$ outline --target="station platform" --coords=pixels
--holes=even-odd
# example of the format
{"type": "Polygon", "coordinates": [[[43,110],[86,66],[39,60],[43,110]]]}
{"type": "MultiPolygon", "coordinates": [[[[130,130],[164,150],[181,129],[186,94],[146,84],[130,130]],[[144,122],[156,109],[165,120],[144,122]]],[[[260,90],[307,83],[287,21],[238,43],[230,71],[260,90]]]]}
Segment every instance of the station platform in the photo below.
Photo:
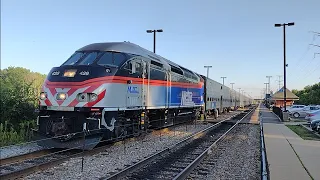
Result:
{"type": "Polygon", "coordinates": [[[314,141],[304,140],[299,136],[292,131],[282,123],[278,117],[272,112],[268,109],[261,105],[259,109],[261,113],[261,119],[263,123],[264,130],[264,134],[266,149],[268,164],[269,164],[270,178],[272,180],[295,180],[320,179],[320,173],[319,169],[320,161],[320,141],[314,141]]]}

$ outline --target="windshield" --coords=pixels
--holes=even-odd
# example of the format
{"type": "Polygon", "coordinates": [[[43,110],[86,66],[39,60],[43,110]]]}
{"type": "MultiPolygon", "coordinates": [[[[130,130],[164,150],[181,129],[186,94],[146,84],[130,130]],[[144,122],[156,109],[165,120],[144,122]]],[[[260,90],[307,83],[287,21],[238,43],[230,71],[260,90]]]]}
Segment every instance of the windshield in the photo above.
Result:
{"type": "Polygon", "coordinates": [[[64,64],[63,62],[62,66],[67,65],[91,65],[96,63],[96,64],[104,66],[107,65],[109,65],[117,67],[121,65],[124,61],[131,57],[132,56],[128,55],[129,57],[125,56],[127,55],[123,53],[113,52],[75,52],[64,64]]]}
{"type": "Polygon", "coordinates": [[[79,61],[85,54],[84,52],[75,52],[66,62],[61,65],[73,65],[79,61]]]}
{"type": "Polygon", "coordinates": [[[90,52],[92,53],[88,53],[79,64],[80,65],[88,65],[92,64],[101,53],[102,52],[90,52]]]}
{"type": "Polygon", "coordinates": [[[105,52],[101,57],[97,63],[97,64],[101,65],[105,65],[120,66],[123,61],[126,60],[126,57],[121,53],[105,52]]]}

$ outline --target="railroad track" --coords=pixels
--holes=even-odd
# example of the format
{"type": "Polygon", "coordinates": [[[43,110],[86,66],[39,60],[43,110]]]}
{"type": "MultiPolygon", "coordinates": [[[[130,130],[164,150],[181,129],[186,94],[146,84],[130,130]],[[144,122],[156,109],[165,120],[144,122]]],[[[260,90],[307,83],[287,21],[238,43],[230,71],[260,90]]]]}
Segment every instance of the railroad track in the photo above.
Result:
{"type": "Polygon", "coordinates": [[[67,149],[63,150],[59,149],[50,149],[37,151],[27,154],[6,158],[1,160],[0,171],[0,179],[14,179],[29,175],[35,172],[50,168],[72,158],[83,156],[89,156],[103,151],[113,145],[111,144],[103,144],[89,151],[83,151],[79,149],[67,149]]]}
{"type": "MultiPolygon", "coordinates": [[[[82,152],[81,150],[71,149],[62,150],[56,149],[51,149],[41,150],[22,155],[1,159],[0,164],[0,179],[13,179],[23,177],[38,171],[44,170],[59,164],[71,158],[82,156],[89,156],[103,151],[114,144],[109,144],[107,145],[103,145],[92,150],[82,152]]],[[[240,114],[240,116],[242,115],[244,114],[240,114]]]]}
{"type": "Polygon", "coordinates": [[[14,156],[5,158],[0,160],[0,166],[2,169],[2,166],[11,164],[16,163],[22,162],[26,160],[35,158],[49,154],[55,152],[55,150],[53,149],[42,149],[44,150],[35,151],[30,153],[14,156]]]}
{"type": "Polygon", "coordinates": [[[40,170],[45,169],[58,164],[70,158],[81,154],[81,151],[71,149],[63,150],[51,149],[53,150],[48,150],[38,151],[31,153],[6,159],[5,162],[1,162],[0,171],[0,179],[13,179],[21,177],[32,173],[40,170]]]}
{"type": "Polygon", "coordinates": [[[118,179],[185,179],[189,174],[203,159],[210,150],[214,147],[216,143],[223,139],[233,128],[243,120],[247,118],[256,108],[254,108],[249,111],[241,113],[235,116],[215,124],[187,138],[173,146],[165,149],[123,170],[108,177],[100,178],[109,180],[118,179]],[[234,120],[238,119],[237,123],[227,122],[230,119],[234,120]]]}

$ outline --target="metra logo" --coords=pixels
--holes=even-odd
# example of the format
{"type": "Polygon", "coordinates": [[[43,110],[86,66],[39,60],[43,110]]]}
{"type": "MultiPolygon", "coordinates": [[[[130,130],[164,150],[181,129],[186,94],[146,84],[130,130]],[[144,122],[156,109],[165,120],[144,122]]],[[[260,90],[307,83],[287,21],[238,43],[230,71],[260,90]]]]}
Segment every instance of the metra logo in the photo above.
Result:
{"type": "Polygon", "coordinates": [[[128,86],[128,92],[131,93],[139,93],[138,88],[139,87],[132,86],[128,86]]]}

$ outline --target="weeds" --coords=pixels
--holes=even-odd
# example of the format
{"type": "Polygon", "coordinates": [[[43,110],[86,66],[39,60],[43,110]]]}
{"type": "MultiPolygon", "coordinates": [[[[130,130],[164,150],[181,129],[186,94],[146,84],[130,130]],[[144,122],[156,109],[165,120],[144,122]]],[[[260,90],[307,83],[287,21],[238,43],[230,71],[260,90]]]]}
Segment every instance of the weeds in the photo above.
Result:
{"type": "Polygon", "coordinates": [[[19,129],[18,133],[6,120],[4,123],[0,123],[0,139],[1,139],[0,143],[0,147],[4,146],[11,145],[27,141],[30,141],[33,135],[32,132],[32,128],[34,128],[36,124],[34,120],[30,120],[32,121],[24,121],[20,123],[19,124],[19,129]]]}

